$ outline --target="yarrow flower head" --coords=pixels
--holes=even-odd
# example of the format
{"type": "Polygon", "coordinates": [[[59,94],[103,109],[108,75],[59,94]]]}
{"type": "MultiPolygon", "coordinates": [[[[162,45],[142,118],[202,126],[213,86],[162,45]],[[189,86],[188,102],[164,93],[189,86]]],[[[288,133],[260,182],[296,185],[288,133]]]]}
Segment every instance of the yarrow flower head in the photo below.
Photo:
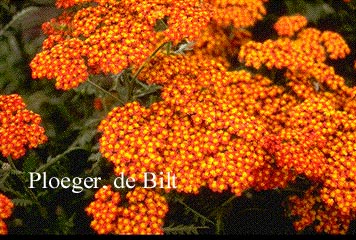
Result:
{"type": "Polygon", "coordinates": [[[163,234],[164,217],[168,211],[168,205],[164,197],[155,191],[147,189],[141,187],[137,187],[133,190],[127,193],[125,199],[122,199],[119,193],[112,190],[112,185],[101,187],[95,195],[95,199],[85,210],[88,215],[93,217],[94,219],[91,223],[91,227],[99,234],[151,234],[163,234]]]}
{"type": "Polygon", "coordinates": [[[201,30],[205,28],[210,20],[211,14],[209,5],[195,1],[158,1],[154,0],[146,1],[140,1],[124,0],[120,1],[104,0],[91,1],[75,0],[66,1],[58,0],[56,6],[65,8],[77,4],[80,8],[76,11],[70,10],[66,11],[57,18],[43,24],[43,31],[50,36],[43,42],[43,51],[36,55],[30,64],[33,78],[41,78],[56,79],[56,88],[66,90],[77,87],[80,83],[85,82],[90,74],[107,73],[117,74],[129,67],[138,68],[157,47],[166,42],[172,42],[176,44],[183,40],[194,41],[200,34],[201,30]],[[98,5],[79,5],[84,2],[96,2],[98,5]]]}
{"type": "Polygon", "coordinates": [[[4,235],[8,233],[8,231],[6,223],[5,224],[4,219],[6,219],[10,217],[11,216],[14,205],[11,200],[4,195],[0,193],[0,235],[4,235]]]}
{"type": "Polygon", "coordinates": [[[40,126],[41,121],[42,121],[40,116],[27,109],[25,104],[20,96],[16,94],[10,95],[0,95],[0,152],[5,157],[12,157],[13,159],[17,159],[25,155],[27,146],[29,148],[36,148],[40,144],[46,143],[47,139],[44,128],[40,126]]]}

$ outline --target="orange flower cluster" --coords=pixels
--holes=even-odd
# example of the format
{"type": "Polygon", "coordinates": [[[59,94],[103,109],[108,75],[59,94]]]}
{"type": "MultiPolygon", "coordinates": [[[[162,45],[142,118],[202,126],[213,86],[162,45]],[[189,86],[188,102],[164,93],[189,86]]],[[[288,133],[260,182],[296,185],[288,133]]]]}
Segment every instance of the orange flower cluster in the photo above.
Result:
{"type": "Polygon", "coordinates": [[[296,173],[305,175],[308,179],[320,185],[319,196],[324,205],[331,207],[340,215],[347,216],[351,219],[352,214],[356,213],[356,196],[354,192],[356,186],[355,163],[356,155],[354,150],[354,146],[356,141],[356,116],[342,111],[338,111],[335,99],[331,94],[325,97],[321,95],[317,97],[307,99],[302,103],[295,107],[290,109],[288,122],[285,123],[286,127],[275,137],[279,140],[273,142],[274,146],[277,150],[273,149],[268,151],[274,156],[276,164],[280,167],[291,169],[296,173]]]}
{"type": "Polygon", "coordinates": [[[85,210],[88,215],[93,217],[95,219],[91,222],[91,226],[98,234],[163,234],[163,230],[162,228],[164,224],[163,220],[168,210],[168,206],[165,198],[158,194],[157,192],[140,187],[137,187],[126,194],[127,203],[123,203],[119,193],[112,190],[112,186],[111,185],[100,188],[95,195],[95,199],[85,210]],[[119,206],[119,204],[127,204],[127,207],[119,206]]]}
{"type": "Polygon", "coordinates": [[[37,54],[30,64],[33,78],[41,78],[56,79],[56,88],[66,90],[76,87],[81,83],[87,80],[89,74],[108,73],[118,74],[123,70],[130,67],[136,68],[142,64],[146,59],[157,47],[165,42],[172,41],[175,45],[184,39],[194,41],[200,34],[201,30],[205,28],[210,20],[211,14],[209,5],[195,1],[158,1],[154,0],[146,1],[135,1],[129,0],[115,1],[109,0],[87,1],[72,0],[66,1],[57,1],[57,7],[68,7],[78,3],[87,2],[97,2],[99,5],[82,5],[78,11],[66,11],[60,16],[43,25],[43,30],[49,37],[45,40],[43,45],[44,49],[41,53],[37,54]],[[155,29],[158,25],[162,29],[155,29]]]}
{"type": "Polygon", "coordinates": [[[307,20],[304,16],[300,15],[295,15],[293,16],[283,16],[278,19],[278,21],[274,24],[274,28],[279,36],[281,36],[292,37],[294,34],[307,25],[308,21],[307,20]]]}
{"type": "Polygon", "coordinates": [[[316,187],[312,187],[306,191],[303,197],[293,196],[289,198],[289,203],[291,210],[290,214],[299,218],[293,223],[296,230],[301,231],[306,227],[310,225],[314,227],[315,231],[320,233],[323,232],[329,234],[346,234],[347,232],[352,218],[356,217],[354,214],[350,219],[350,216],[340,215],[340,213],[335,207],[326,205],[321,199],[319,195],[316,187]]]}
{"type": "Polygon", "coordinates": [[[20,96],[16,94],[10,95],[0,95],[0,152],[5,157],[11,156],[13,159],[17,159],[26,154],[26,147],[31,148],[36,148],[40,144],[42,144],[48,140],[44,133],[44,128],[40,126],[41,120],[40,116],[27,109],[25,104],[20,96]]]}
{"type": "MultiPolygon", "coordinates": [[[[267,120],[268,115],[283,119],[283,112],[279,109],[294,103],[288,95],[284,94],[282,88],[275,86],[271,86],[271,81],[261,76],[253,76],[246,71],[228,72],[220,64],[200,56],[184,56],[180,55],[170,56],[159,55],[150,62],[146,69],[142,71],[139,77],[142,81],[164,85],[161,96],[163,100],[153,104],[147,109],[134,102],[113,109],[97,128],[103,133],[100,139],[100,150],[104,157],[114,164],[116,174],[123,172],[139,181],[143,181],[143,173],[148,171],[156,173],[169,172],[177,176],[177,192],[198,193],[201,186],[208,186],[212,191],[221,192],[228,189],[238,196],[245,190],[253,186],[262,189],[270,187],[283,187],[296,176],[288,172],[276,170],[273,162],[260,143],[271,129],[276,129],[275,120],[267,120]]],[[[170,191],[169,187],[164,190],[170,191]]]]}
{"type": "Polygon", "coordinates": [[[64,90],[76,87],[87,79],[89,75],[88,74],[87,67],[84,60],[81,55],[81,50],[83,46],[83,42],[76,38],[65,40],[60,44],[56,45],[50,50],[50,54],[46,51],[39,53],[31,63],[31,68],[36,70],[32,72],[32,78],[41,78],[45,77],[50,78],[56,78],[56,83],[55,85],[57,89],[64,89],[64,90]]]}
{"type": "Polygon", "coordinates": [[[324,63],[327,58],[334,59],[343,58],[351,51],[346,43],[339,34],[327,31],[323,32],[312,28],[307,28],[300,31],[294,40],[289,38],[280,38],[276,40],[268,40],[262,43],[250,41],[242,47],[238,57],[247,65],[258,69],[263,65],[270,69],[287,69],[283,76],[288,79],[284,92],[294,98],[294,104],[290,104],[276,119],[281,127],[272,124],[276,130],[271,130],[269,135],[263,138],[262,144],[278,168],[293,176],[300,175],[307,177],[318,190],[313,190],[313,194],[307,192],[303,200],[293,196],[291,201],[294,206],[291,214],[302,216],[300,220],[295,222],[295,229],[300,230],[316,222],[315,231],[330,233],[346,233],[350,220],[355,218],[356,196],[354,192],[356,186],[355,169],[355,132],[356,122],[354,102],[355,88],[350,88],[346,86],[343,78],[335,73],[333,68],[324,63]],[[292,91],[288,93],[288,87],[292,91]]]}
{"type": "Polygon", "coordinates": [[[6,223],[5,224],[4,219],[6,219],[10,217],[12,213],[12,210],[14,206],[10,199],[9,199],[4,195],[0,193],[0,235],[4,235],[8,233],[8,231],[6,223]]]}
{"type": "Polygon", "coordinates": [[[334,69],[325,63],[327,52],[330,59],[344,58],[350,51],[348,46],[341,36],[336,33],[328,31],[321,33],[318,29],[306,28],[300,32],[295,40],[288,38],[280,38],[276,40],[267,40],[263,43],[251,41],[242,46],[239,56],[239,60],[247,66],[251,66],[258,69],[263,65],[270,69],[286,69],[285,76],[289,80],[288,85],[301,99],[305,99],[322,89],[330,89],[343,96],[351,97],[354,93],[354,90],[346,86],[343,78],[335,73],[334,69]]]}
{"type": "Polygon", "coordinates": [[[261,20],[266,13],[266,10],[263,4],[269,0],[254,0],[256,1],[250,0],[208,0],[207,2],[214,6],[215,9],[213,17],[214,22],[219,26],[228,27],[232,25],[236,28],[244,28],[252,26],[259,20],[261,20]]]}
{"type": "Polygon", "coordinates": [[[336,59],[340,59],[344,58],[350,53],[350,49],[345,41],[342,37],[342,36],[337,33],[329,31],[324,31],[322,34],[320,39],[324,46],[325,46],[326,50],[329,55],[328,57],[331,59],[335,60],[336,59]]]}

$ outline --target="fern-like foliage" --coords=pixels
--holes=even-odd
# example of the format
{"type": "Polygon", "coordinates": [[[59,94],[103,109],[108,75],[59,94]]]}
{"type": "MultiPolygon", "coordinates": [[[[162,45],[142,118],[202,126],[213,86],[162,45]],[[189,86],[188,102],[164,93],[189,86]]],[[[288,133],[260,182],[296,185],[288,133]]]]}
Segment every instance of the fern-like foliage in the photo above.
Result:
{"type": "Polygon", "coordinates": [[[34,202],[30,200],[26,199],[15,198],[11,200],[14,204],[16,206],[26,207],[34,204],[34,202]]]}
{"type": "Polygon", "coordinates": [[[206,229],[209,227],[205,226],[186,225],[182,225],[182,224],[174,226],[174,224],[172,224],[169,226],[164,228],[164,233],[168,235],[170,234],[175,235],[191,235],[195,234],[195,235],[199,234],[199,229],[206,229]]]}

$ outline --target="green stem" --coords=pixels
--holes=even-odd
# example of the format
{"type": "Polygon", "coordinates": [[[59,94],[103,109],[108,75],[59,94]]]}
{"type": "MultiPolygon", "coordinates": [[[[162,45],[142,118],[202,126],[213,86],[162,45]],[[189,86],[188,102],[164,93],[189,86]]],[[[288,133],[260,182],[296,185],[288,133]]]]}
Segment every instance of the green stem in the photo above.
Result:
{"type": "Polygon", "coordinates": [[[145,89],[148,89],[148,86],[143,83],[135,78],[134,81],[134,82],[138,84],[145,89]]]}
{"type": "Polygon", "coordinates": [[[254,207],[256,208],[247,208],[240,211],[238,212],[241,213],[249,211],[267,211],[267,209],[265,209],[254,207]]]}
{"type": "Polygon", "coordinates": [[[170,55],[171,54],[172,42],[168,42],[167,44],[166,51],[167,55],[170,55]]]}
{"type": "Polygon", "coordinates": [[[139,68],[133,76],[133,79],[137,79],[137,77],[139,74],[143,69],[148,62],[163,48],[168,42],[165,42],[163,43],[153,51],[153,53],[149,56],[147,58],[144,62],[139,68]]]}
{"type": "Polygon", "coordinates": [[[1,176],[0,185],[0,190],[4,192],[8,192],[20,198],[22,197],[21,193],[18,192],[10,188],[7,188],[5,185],[5,183],[7,179],[10,175],[10,173],[11,172],[7,171],[1,176]]]}
{"type": "Polygon", "coordinates": [[[217,235],[221,234],[223,227],[222,215],[222,211],[219,211],[217,214],[216,219],[217,217],[216,228],[216,233],[217,235]]]}
{"type": "Polygon", "coordinates": [[[205,216],[201,214],[195,210],[193,209],[185,203],[180,199],[177,200],[177,201],[196,215],[208,222],[214,225],[215,225],[215,223],[205,216]]]}
{"type": "Polygon", "coordinates": [[[168,234],[187,231],[188,233],[192,232],[193,228],[195,230],[203,229],[207,229],[210,227],[204,226],[178,226],[174,227],[164,227],[163,230],[165,234],[168,234]]]}
{"type": "Polygon", "coordinates": [[[222,204],[221,207],[225,207],[226,206],[235,199],[238,197],[235,195],[234,195],[231,197],[222,204]]]}
{"type": "Polygon", "coordinates": [[[88,79],[87,82],[94,86],[95,87],[99,89],[109,95],[116,100],[122,105],[125,105],[125,103],[117,97],[111,93],[95,83],[88,79]]]}
{"type": "Polygon", "coordinates": [[[233,200],[237,198],[237,196],[235,195],[233,195],[223,203],[221,204],[219,208],[216,209],[216,234],[221,234],[223,230],[223,219],[222,221],[224,210],[228,204],[230,204],[233,200]]]}
{"type": "Polygon", "coordinates": [[[63,154],[58,155],[49,161],[45,164],[39,167],[36,171],[36,172],[41,173],[39,172],[43,172],[49,167],[60,160],[63,157],[70,152],[76,150],[86,150],[85,148],[79,147],[73,147],[75,148],[71,148],[62,153],[63,154]]]}

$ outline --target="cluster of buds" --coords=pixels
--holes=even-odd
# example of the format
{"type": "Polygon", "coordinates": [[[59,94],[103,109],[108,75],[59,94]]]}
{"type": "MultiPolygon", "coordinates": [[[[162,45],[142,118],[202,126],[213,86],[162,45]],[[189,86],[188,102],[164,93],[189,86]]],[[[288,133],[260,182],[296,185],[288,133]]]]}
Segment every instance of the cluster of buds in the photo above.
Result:
{"type": "Polygon", "coordinates": [[[137,187],[126,194],[126,200],[121,198],[120,194],[118,192],[114,192],[111,185],[103,187],[96,192],[95,199],[85,210],[88,215],[94,217],[91,223],[91,227],[99,234],[163,234],[164,217],[168,211],[168,206],[165,198],[153,190],[149,190],[141,187],[137,187]]]}
{"type": "Polygon", "coordinates": [[[6,219],[10,217],[12,213],[12,208],[13,210],[14,205],[9,198],[8,198],[4,195],[0,193],[0,235],[4,235],[8,233],[8,231],[6,223],[5,224],[4,219],[6,219]]]}
{"type": "Polygon", "coordinates": [[[14,159],[20,158],[26,154],[26,148],[35,148],[39,145],[45,143],[47,139],[44,128],[40,124],[42,120],[40,116],[27,109],[25,104],[20,96],[16,94],[12,94],[10,95],[0,95],[0,153],[5,157],[11,157],[14,159]]]}

